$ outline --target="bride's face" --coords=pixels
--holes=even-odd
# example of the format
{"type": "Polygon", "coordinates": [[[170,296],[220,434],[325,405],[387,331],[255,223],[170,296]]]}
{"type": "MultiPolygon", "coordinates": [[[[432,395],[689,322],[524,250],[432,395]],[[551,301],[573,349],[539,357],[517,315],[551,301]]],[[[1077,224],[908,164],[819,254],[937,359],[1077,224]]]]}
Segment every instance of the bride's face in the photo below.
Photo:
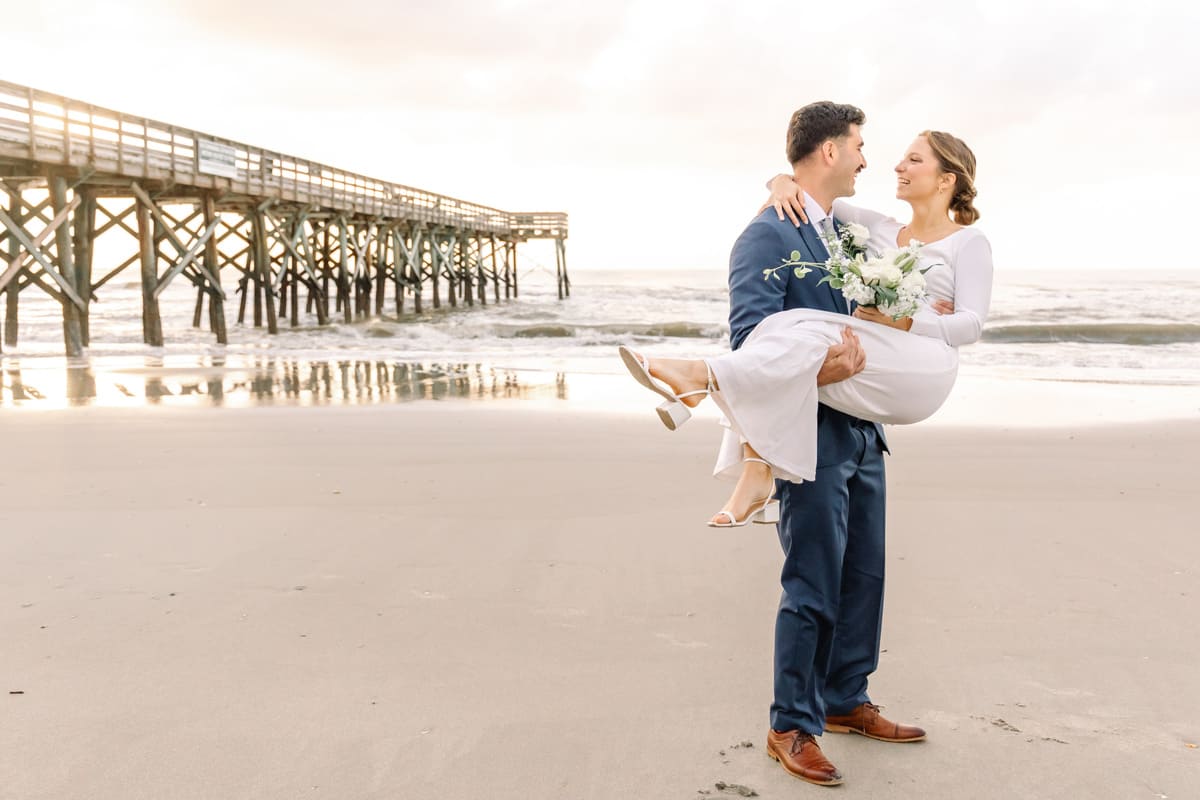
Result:
{"type": "Polygon", "coordinates": [[[925,137],[919,135],[909,147],[905,155],[894,168],[897,176],[896,198],[910,202],[928,201],[940,192],[944,194],[952,186],[953,176],[943,172],[938,161],[925,137]]]}

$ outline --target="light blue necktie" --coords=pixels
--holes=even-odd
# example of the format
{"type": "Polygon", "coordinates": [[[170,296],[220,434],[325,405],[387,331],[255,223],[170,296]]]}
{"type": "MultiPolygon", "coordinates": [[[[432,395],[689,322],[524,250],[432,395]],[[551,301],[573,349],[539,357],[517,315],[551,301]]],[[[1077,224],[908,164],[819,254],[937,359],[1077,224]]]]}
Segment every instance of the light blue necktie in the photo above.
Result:
{"type": "Polygon", "coordinates": [[[837,234],[832,216],[825,216],[819,223],[819,225],[823,238],[827,240],[832,239],[836,240],[837,234]]]}
{"type": "MultiPolygon", "coordinates": [[[[834,222],[834,218],[830,215],[828,215],[819,221],[818,226],[821,232],[823,241],[826,245],[827,251],[829,248],[828,241],[837,241],[838,235],[834,222]]],[[[850,302],[842,295],[843,301],[846,305],[846,309],[849,313],[851,310],[850,302]]],[[[838,294],[842,294],[839,290],[838,294]]]]}

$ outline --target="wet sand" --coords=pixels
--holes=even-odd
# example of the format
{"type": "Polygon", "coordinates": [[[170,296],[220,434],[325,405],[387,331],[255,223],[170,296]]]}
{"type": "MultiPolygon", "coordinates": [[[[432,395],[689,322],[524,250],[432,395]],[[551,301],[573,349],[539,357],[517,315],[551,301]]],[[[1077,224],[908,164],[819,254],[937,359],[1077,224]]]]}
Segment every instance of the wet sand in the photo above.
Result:
{"type": "Polygon", "coordinates": [[[823,746],[848,779],[838,790],[807,786],[789,777],[763,753],[771,686],[771,648],[779,553],[771,527],[713,531],[701,523],[721,503],[727,486],[707,478],[717,432],[709,418],[669,435],[652,416],[534,410],[455,401],[348,408],[98,408],[0,413],[0,704],[0,798],[96,798],[688,798],[734,796],[716,783],[746,786],[765,798],[812,796],[931,798],[1188,797],[1200,762],[1197,613],[1200,609],[1200,547],[1193,508],[1200,426],[1194,422],[1022,429],[921,426],[891,431],[888,589],[882,662],[871,688],[887,714],[927,727],[929,742],[900,746],[829,734],[823,746]]]}

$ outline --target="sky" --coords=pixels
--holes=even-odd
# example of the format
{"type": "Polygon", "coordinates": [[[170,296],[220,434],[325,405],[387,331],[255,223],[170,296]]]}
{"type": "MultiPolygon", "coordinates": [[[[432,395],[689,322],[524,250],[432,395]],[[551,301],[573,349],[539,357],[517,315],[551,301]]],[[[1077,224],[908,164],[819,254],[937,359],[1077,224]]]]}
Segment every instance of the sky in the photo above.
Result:
{"type": "Polygon", "coordinates": [[[1199,216],[1200,4],[1165,0],[1060,2],[1042,0],[819,3],[518,0],[395,2],[279,0],[42,0],[6,4],[2,29],[6,80],[384,179],[509,210],[562,210],[570,213],[570,269],[724,269],[734,240],[765,198],[764,181],[789,168],[783,155],[786,124],[795,108],[823,98],[863,108],[868,169],[859,177],[856,202],[905,218],[907,207],[895,201],[893,167],[917,132],[929,128],[950,131],[970,144],[978,159],[977,202],[999,269],[1200,268],[1186,238],[1169,236],[1199,216]]]}

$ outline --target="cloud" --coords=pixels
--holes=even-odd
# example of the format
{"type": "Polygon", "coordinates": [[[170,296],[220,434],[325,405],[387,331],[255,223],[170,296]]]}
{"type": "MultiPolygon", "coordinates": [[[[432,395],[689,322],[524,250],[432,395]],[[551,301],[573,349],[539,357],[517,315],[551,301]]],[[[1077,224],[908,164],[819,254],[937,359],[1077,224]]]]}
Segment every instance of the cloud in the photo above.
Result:
{"type": "MultiPolygon", "coordinates": [[[[248,48],[265,44],[306,63],[307,77],[324,71],[338,93],[364,101],[417,104],[431,108],[478,107],[519,113],[537,108],[575,109],[577,77],[623,23],[619,3],[575,5],[536,0],[485,3],[453,0],[383,4],[361,0],[344,0],[336,4],[263,0],[249,4],[235,0],[188,0],[171,5],[183,26],[192,26],[212,36],[241,40],[248,48]]],[[[305,84],[280,78],[280,90],[294,97],[304,97],[305,84]]]]}
{"type": "Polygon", "coordinates": [[[1192,65],[1200,9],[1189,4],[1144,0],[1138,3],[932,0],[917,5],[868,0],[856,5],[716,2],[517,0],[376,3],[352,0],[337,3],[117,0],[94,8],[80,0],[48,0],[16,7],[5,17],[12,39],[10,78],[106,104],[374,175],[495,205],[561,207],[571,211],[576,263],[607,263],[632,258],[656,264],[722,263],[732,236],[761,199],[763,180],[783,167],[783,131],[792,109],[817,98],[857,103],[867,111],[868,170],[861,181],[861,198],[895,211],[890,166],[918,130],[928,127],[950,130],[966,139],[978,154],[984,224],[1001,232],[996,249],[1064,262],[1090,258],[1052,229],[1062,221],[1092,231],[1120,198],[1149,191],[1187,217],[1199,212],[1191,188],[1200,174],[1192,133],[1200,123],[1200,73],[1192,65]]]}

